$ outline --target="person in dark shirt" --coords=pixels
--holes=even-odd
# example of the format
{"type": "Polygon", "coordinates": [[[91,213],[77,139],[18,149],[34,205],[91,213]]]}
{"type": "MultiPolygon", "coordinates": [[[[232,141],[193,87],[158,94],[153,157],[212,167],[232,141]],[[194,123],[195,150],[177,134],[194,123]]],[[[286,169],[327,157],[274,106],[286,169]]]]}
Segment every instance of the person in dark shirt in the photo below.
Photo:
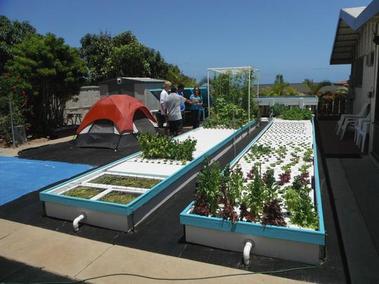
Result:
{"type": "Polygon", "coordinates": [[[203,100],[200,91],[199,87],[195,87],[192,95],[190,96],[191,106],[192,124],[194,129],[199,127],[200,123],[200,115],[203,111],[203,100]]]}

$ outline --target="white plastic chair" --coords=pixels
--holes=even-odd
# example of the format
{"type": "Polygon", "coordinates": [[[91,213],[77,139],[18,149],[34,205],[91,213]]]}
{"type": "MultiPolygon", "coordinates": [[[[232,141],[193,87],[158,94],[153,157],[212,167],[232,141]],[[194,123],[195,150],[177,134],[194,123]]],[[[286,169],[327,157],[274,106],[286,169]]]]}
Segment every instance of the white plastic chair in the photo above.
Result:
{"type": "MultiPolygon", "coordinates": [[[[370,104],[369,103],[365,103],[358,114],[354,115],[355,114],[342,114],[336,126],[337,130],[336,131],[336,135],[339,135],[342,129],[342,127],[348,119],[355,119],[364,118],[367,114],[369,112],[369,108],[370,104]]],[[[343,135],[342,136],[343,138],[343,135]]]]}
{"type": "Polygon", "coordinates": [[[358,139],[359,135],[358,134],[359,130],[362,128],[362,124],[367,121],[369,120],[363,119],[358,119],[358,121],[354,126],[354,142],[357,146],[359,142],[358,139]]]}
{"type": "Polygon", "coordinates": [[[361,148],[361,152],[364,152],[364,150],[366,143],[366,139],[369,133],[370,129],[369,130],[370,122],[370,121],[366,119],[361,119],[358,123],[358,124],[355,128],[355,139],[354,139],[357,146],[361,148]]]}
{"type": "Polygon", "coordinates": [[[354,128],[359,125],[359,121],[363,119],[369,121],[370,115],[370,113],[368,113],[366,117],[347,117],[344,119],[344,123],[342,124],[341,129],[340,140],[342,140],[343,139],[347,129],[350,126],[354,126],[354,128]]]}

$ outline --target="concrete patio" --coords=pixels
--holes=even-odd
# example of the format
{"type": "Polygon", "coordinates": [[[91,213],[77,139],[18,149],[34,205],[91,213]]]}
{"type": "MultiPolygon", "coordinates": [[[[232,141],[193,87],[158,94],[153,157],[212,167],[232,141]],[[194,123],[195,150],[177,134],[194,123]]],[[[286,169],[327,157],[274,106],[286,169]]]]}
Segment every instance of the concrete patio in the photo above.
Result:
{"type": "Polygon", "coordinates": [[[94,279],[89,282],[95,283],[152,283],[158,281],[147,277],[152,277],[165,279],[188,278],[184,283],[192,283],[191,278],[205,278],[201,283],[252,283],[300,283],[296,281],[267,275],[256,274],[215,265],[168,256],[82,238],[31,226],[0,219],[0,249],[1,255],[0,264],[0,281],[7,282],[29,281],[36,282],[46,280],[45,273],[49,273],[49,281],[53,279],[66,279],[65,281],[81,280],[111,274],[118,274],[118,275],[94,279]],[[233,275],[238,274],[240,276],[218,277],[224,275],[233,275]],[[14,265],[15,260],[20,265],[14,265]]]}

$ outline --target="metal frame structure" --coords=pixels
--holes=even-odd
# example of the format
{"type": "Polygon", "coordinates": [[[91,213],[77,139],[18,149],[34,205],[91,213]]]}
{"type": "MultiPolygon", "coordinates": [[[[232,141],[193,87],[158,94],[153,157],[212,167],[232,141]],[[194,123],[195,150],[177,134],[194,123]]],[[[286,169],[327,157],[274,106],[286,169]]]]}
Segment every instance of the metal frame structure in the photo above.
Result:
{"type": "MultiPolygon", "coordinates": [[[[213,72],[223,74],[238,73],[245,72],[247,71],[249,75],[248,90],[248,118],[249,122],[251,118],[250,116],[251,110],[251,71],[257,71],[260,69],[256,69],[251,66],[243,66],[239,67],[218,67],[208,68],[207,73],[208,96],[208,109],[209,117],[211,113],[210,100],[210,73],[213,72]]],[[[258,80],[257,89],[257,94],[259,97],[259,82],[258,80]]]]}

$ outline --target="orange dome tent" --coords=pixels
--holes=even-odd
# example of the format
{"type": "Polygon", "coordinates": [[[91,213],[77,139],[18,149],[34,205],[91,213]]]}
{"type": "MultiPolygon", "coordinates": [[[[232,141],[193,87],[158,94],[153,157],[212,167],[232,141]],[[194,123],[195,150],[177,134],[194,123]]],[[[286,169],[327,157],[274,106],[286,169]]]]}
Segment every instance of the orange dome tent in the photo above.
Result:
{"type": "Polygon", "coordinates": [[[107,96],[99,100],[89,111],[84,118],[77,131],[77,137],[76,142],[78,147],[92,147],[111,148],[115,149],[129,144],[136,141],[134,134],[138,133],[155,132],[155,128],[156,120],[147,108],[138,100],[126,94],[116,95],[107,96]]]}

